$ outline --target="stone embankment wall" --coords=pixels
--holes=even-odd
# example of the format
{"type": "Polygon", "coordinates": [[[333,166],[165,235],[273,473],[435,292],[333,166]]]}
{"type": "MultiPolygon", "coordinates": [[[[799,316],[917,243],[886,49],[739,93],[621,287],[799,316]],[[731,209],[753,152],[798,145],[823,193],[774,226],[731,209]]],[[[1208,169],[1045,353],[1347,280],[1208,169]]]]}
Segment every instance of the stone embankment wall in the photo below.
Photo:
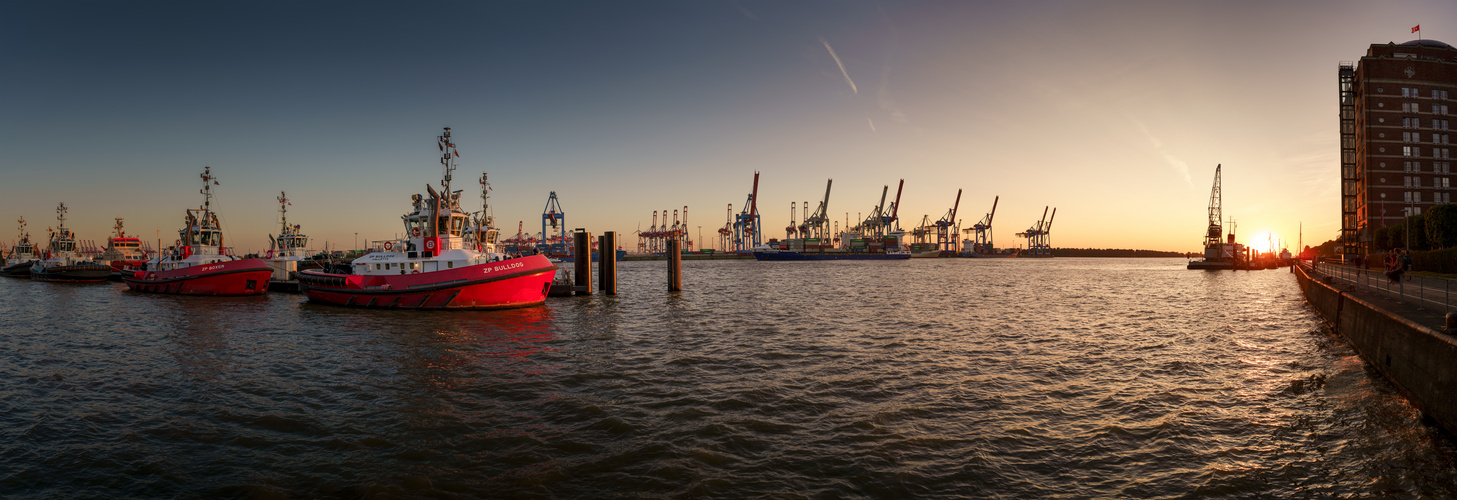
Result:
{"type": "Polygon", "coordinates": [[[1356,296],[1305,274],[1305,270],[1296,265],[1295,274],[1306,299],[1334,329],[1351,343],[1362,357],[1391,381],[1417,406],[1449,433],[1457,436],[1457,339],[1386,310],[1356,296]]]}

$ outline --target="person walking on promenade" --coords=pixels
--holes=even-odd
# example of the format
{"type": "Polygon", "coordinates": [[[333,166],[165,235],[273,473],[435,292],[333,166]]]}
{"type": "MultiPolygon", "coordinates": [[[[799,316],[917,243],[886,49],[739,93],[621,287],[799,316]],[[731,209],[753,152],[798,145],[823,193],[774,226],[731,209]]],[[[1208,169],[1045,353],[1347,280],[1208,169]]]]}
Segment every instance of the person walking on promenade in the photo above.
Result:
{"type": "Polygon", "coordinates": [[[1404,271],[1403,265],[1401,259],[1401,249],[1393,249],[1392,253],[1387,257],[1386,262],[1385,274],[1388,278],[1388,284],[1395,284],[1399,282],[1404,271]]]}

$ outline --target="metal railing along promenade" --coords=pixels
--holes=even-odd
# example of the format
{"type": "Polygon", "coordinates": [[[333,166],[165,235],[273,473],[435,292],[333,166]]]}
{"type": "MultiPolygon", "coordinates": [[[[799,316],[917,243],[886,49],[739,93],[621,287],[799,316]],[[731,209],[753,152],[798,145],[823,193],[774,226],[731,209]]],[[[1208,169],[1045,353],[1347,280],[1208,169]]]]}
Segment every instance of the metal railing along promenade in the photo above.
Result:
{"type": "Polygon", "coordinates": [[[1452,279],[1421,276],[1406,273],[1402,275],[1400,281],[1392,282],[1383,271],[1358,267],[1346,264],[1319,262],[1313,265],[1302,262],[1300,264],[1312,277],[1321,276],[1330,277],[1333,284],[1351,285],[1361,290],[1376,294],[1422,308],[1438,310],[1445,314],[1457,308],[1453,306],[1452,300],[1457,298],[1457,284],[1452,279]]]}

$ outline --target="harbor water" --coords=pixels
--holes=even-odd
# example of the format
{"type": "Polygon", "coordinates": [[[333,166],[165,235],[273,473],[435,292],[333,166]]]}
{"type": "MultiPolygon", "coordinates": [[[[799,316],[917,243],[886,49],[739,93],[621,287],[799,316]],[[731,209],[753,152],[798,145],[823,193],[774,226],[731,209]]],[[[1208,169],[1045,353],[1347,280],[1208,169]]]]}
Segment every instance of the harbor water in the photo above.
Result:
{"type": "Polygon", "coordinates": [[[620,295],[552,299],[539,307],[484,313],[362,310],[309,304],[300,294],[207,298],[131,293],[122,284],[70,285],[7,279],[0,282],[0,492],[6,498],[109,497],[861,497],[1086,498],[1457,496],[1457,448],[1319,320],[1287,271],[1187,271],[1184,259],[936,259],[864,262],[687,261],[683,265],[683,292],[667,293],[665,262],[620,263],[620,295]]]}

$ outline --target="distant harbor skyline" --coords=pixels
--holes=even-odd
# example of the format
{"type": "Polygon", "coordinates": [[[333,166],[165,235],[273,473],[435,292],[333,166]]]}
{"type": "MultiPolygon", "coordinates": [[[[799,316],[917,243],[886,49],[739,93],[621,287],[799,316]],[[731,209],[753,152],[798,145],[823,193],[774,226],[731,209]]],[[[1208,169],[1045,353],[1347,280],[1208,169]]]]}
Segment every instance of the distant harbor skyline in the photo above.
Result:
{"type": "MultiPolygon", "coordinates": [[[[771,2],[512,4],[436,2],[181,4],[84,2],[0,4],[0,58],[9,76],[0,82],[0,220],[27,219],[33,240],[43,239],[57,202],[67,203],[70,226],[81,240],[105,241],[115,217],[125,218],[128,233],[164,247],[176,238],[185,209],[196,207],[196,171],[208,165],[219,179],[215,201],[229,241],[239,252],[264,251],[277,227],[276,195],[287,190],[293,202],[288,218],[316,241],[344,249],[397,236],[411,196],[439,178],[431,144],[440,127],[452,126],[461,150],[461,177],[490,173],[493,210],[502,233],[537,232],[548,193],[557,192],[570,228],[618,232],[625,249],[656,211],[690,208],[689,231],[698,246],[714,247],[729,203],[741,210],[755,171],[762,172],[758,204],[766,237],[782,236],[790,203],[818,202],[826,179],[835,179],[829,210],[833,220],[855,219],[876,206],[882,186],[906,181],[899,222],[903,229],[948,212],[960,188],[960,226],[969,228],[1001,197],[993,235],[998,247],[1014,247],[1047,205],[1060,208],[1051,243],[1057,247],[1199,251],[1212,168],[1224,164],[1225,214],[1237,222],[1239,240],[1260,249],[1268,239],[1295,246],[1302,222],[1308,246],[1338,237],[1341,226],[1337,99],[1330,77],[1338,62],[1354,60],[1371,44],[1416,39],[1408,28],[1421,24],[1423,39],[1456,40],[1457,10],[1441,0],[1376,6],[1357,2],[1021,3],[1004,5],[949,2],[790,4],[771,2]]],[[[14,224],[0,227],[0,242],[13,243],[14,224]]]]}

